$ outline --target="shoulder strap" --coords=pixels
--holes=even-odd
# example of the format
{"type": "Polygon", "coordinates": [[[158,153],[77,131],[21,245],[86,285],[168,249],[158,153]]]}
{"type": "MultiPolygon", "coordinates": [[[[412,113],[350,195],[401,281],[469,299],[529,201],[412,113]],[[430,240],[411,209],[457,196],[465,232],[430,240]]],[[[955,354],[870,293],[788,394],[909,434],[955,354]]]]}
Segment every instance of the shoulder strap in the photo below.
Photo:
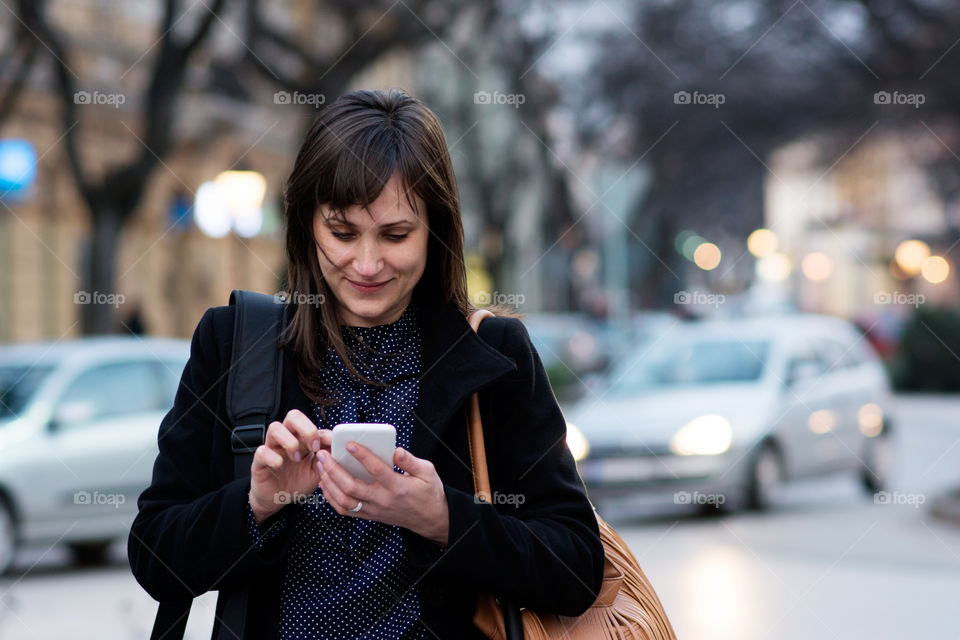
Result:
{"type": "Polygon", "coordinates": [[[254,451],[264,442],[267,421],[279,411],[282,380],[282,350],[276,347],[285,324],[287,303],[283,299],[270,295],[235,289],[230,295],[230,304],[236,308],[231,364],[227,382],[227,413],[232,426],[231,444],[234,457],[235,478],[249,476],[254,451]]]}
{"type": "MultiPolygon", "coordinates": [[[[228,375],[226,400],[228,417],[233,425],[231,443],[234,459],[234,476],[238,478],[249,476],[255,450],[264,443],[267,423],[279,410],[282,381],[283,351],[278,348],[278,342],[285,325],[287,304],[283,298],[242,290],[233,290],[229,301],[236,309],[231,365],[228,375]]],[[[244,639],[250,589],[245,588],[220,592],[224,602],[217,640],[244,639]]]]}
{"type": "MultiPolygon", "coordinates": [[[[491,491],[479,404],[479,394],[473,393],[468,401],[467,413],[468,427],[468,442],[471,458],[473,472],[475,496],[481,501],[492,503],[491,491]]],[[[470,314],[468,320],[472,329],[478,333],[481,322],[488,317],[494,317],[493,313],[486,309],[479,309],[470,314]]]]}
{"type": "MultiPolygon", "coordinates": [[[[232,355],[227,383],[227,414],[232,426],[231,445],[234,458],[234,478],[249,476],[254,452],[264,441],[267,422],[279,410],[282,381],[282,350],[277,347],[280,335],[285,326],[287,305],[283,299],[274,296],[241,290],[231,292],[229,304],[236,307],[232,355]]],[[[249,599],[249,588],[220,592],[224,600],[222,617],[219,621],[217,640],[243,640],[249,599]]],[[[182,640],[192,603],[191,599],[160,601],[150,640],[182,640]]]]}
{"type": "MultiPolygon", "coordinates": [[[[468,401],[467,413],[468,427],[468,442],[473,470],[475,494],[478,500],[492,504],[492,497],[479,403],[479,393],[473,393],[468,401]]],[[[524,634],[520,609],[514,602],[500,598],[499,603],[503,617],[506,640],[523,640],[524,634]]],[[[487,309],[479,309],[470,314],[468,320],[472,329],[479,334],[479,326],[484,319],[496,316],[487,309]]]]}

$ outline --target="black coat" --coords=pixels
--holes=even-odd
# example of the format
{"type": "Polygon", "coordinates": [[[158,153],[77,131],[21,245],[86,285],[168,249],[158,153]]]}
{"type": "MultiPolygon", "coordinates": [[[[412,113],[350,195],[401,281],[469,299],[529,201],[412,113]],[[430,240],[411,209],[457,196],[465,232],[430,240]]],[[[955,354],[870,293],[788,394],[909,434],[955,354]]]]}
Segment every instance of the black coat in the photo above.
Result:
{"type": "MultiPolygon", "coordinates": [[[[423,340],[423,371],[410,450],[415,456],[431,460],[443,482],[449,508],[449,543],[445,550],[404,528],[406,550],[418,575],[423,619],[431,637],[458,639],[479,636],[471,622],[478,590],[505,596],[521,606],[576,616],[592,605],[601,585],[604,557],[595,517],[565,440],[565,423],[541,362],[521,321],[510,318],[487,318],[478,337],[454,305],[418,304],[423,340]],[[486,504],[475,501],[464,408],[469,395],[479,390],[492,490],[522,497],[523,503],[486,504]]],[[[278,627],[281,585],[285,559],[299,511],[296,504],[287,505],[288,525],[261,550],[252,545],[245,520],[250,478],[234,479],[225,394],[234,323],[234,306],[208,308],[194,332],[190,355],[172,408],[159,425],[159,449],[151,485],[141,495],[128,542],[129,561],[137,581],[156,600],[177,599],[245,585],[252,587],[247,638],[269,638],[278,627]]],[[[285,355],[280,419],[293,408],[312,416],[311,404],[297,383],[294,352],[288,348],[285,355]]],[[[276,514],[263,527],[274,524],[276,514]]]]}

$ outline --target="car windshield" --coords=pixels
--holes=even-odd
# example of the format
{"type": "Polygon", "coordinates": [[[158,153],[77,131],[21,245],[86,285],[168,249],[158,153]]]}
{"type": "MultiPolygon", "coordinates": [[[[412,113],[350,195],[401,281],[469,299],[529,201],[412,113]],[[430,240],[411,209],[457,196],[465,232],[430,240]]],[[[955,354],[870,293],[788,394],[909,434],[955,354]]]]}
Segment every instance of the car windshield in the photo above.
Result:
{"type": "Polygon", "coordinates": [[[768,341],[744,341],[720,339],[674,340],[653,341],[641,348],[612,372],[610,392],[616,394],[657,387],[706,385],[710,384],[755,382],[761,378],[769,349],[768,341]]]}
{"type": "Polygon", "coordinates": [[[22,365],[0,365],[0,419],[17,416],[21,413],[39,385],[52,368],[28,364],[22,365]]]}

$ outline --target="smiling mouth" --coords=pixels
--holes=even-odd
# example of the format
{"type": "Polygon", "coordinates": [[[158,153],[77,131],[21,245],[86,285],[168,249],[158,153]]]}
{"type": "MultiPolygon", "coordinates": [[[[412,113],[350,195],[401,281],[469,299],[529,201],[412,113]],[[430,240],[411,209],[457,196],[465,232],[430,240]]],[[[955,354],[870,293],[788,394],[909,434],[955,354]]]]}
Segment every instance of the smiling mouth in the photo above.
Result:
{"type": "Polygon", "coordinates": [[[356,288],[361,291],[375,291],[381,288],[391,280],[389,280],[376,283],[362,283],[347,279],[349,283],[356,288]]]}

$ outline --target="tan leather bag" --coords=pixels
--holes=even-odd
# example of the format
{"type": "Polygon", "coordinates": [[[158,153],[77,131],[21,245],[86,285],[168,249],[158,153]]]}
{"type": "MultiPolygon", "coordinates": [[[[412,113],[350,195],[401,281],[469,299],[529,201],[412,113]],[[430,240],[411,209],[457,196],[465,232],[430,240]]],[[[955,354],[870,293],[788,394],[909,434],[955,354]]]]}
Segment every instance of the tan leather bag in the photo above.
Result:
{"type": "MultiPolygon", "coordinates": [[[[606,557],[603,582],[597,601],[583,614],[576,617],[570,617],[521,609],[524,640],[543,640],[564,638],[574,640],[676,640],[675,633],[653,588],[627,546],[618,534],[595,512],[606,557]]],[[[474,475],[475,493],[479,499],[491,503],[491,493],[480,413],[478,394],[473,394],[468,403],[468,434],[474,475]]],[[[507,640],[503,612],[495,596],[480,593],[473,622],[487,637],[496,640],[507,640]]],[[[475,332],[484,318],[494,316],[489,310],[481,309],[471,314],[469,322],[475,332]]]]}

